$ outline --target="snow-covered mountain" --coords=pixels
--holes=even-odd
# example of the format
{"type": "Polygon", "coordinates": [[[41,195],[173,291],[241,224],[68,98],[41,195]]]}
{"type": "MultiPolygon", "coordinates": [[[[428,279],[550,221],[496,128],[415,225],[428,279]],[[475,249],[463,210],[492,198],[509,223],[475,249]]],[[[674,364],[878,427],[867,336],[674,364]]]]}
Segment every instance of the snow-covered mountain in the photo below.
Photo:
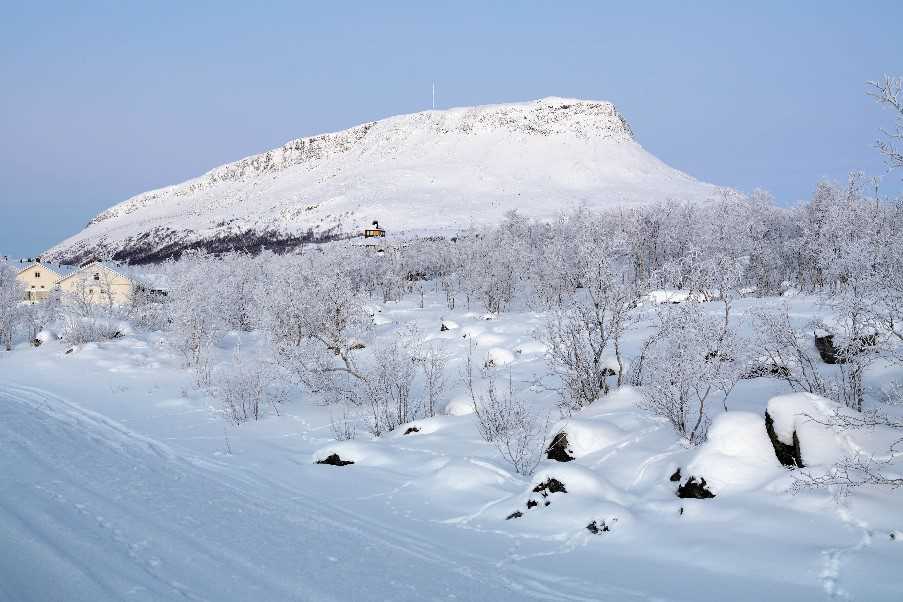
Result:
{"type": "Polygon", "coordinates": [[[375,219],[393,236],[451,234],[471,226],[496,223],[512,208],[531,217],[548,218],[573,207],[607,208],[666,200],[697,201],[715,197],[718,189],[673,169],[647,152],[635,141],[630,127],[612,103],[547,97],[538,101],[419,112],[364,124],[339,132],[292,140],[281,147],[218,167],[195,179],[135,196],[97,215],[83,231],[51,248],[46,255],[59,259],[76,259],[91,255],[111,255],[134,260],[157,259],[191,246],[212,248],[292,245],[302,240],[358,235],[375,219]]]}

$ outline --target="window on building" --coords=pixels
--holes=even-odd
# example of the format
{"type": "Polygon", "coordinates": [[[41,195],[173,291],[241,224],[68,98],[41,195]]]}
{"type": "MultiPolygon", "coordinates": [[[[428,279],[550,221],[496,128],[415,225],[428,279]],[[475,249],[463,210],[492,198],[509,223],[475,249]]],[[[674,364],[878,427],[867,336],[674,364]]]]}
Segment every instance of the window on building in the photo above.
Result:
{"type": "Polygon", "coordinates": [[[34,275],[35,275],[36,278],[39,278],[41,275],[42,274],[38,271],[36,271],[34,275]]]}
{"type": "Polygon", "coordinates": [[[93,276],[93,278],[95,281],[99,281],[100,280],[100,276],[99,273],[95,273],[93,276]]]}

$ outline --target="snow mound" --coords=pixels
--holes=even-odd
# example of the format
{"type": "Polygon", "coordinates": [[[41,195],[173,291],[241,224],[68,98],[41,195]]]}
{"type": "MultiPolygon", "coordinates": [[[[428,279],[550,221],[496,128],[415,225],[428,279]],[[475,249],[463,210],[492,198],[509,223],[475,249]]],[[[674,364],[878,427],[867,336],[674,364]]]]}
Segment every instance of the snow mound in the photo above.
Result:
{"type": "Polygon", "coordinates": [[[366,466],[384,466],[396,464],[399,458],[388,452],[375,442],[353,441],[344,441],[342,442],[335,442],[319,449],[312,454],[312,462],[319,462],[334,454],[338,455],[341,460],[349,461],[366,466]]]}
{"type": "Polygon", "coordinates": [[[465,416],[474,413],[473,402],[469,397],[455,397],[446,404],[444,411],[446,415],[453,416],[465,416]]]}
{"type": "Polygon", "coordinates": [[[690,300],[701,302],[706,300],[705,296],[698,292],[691,292],[684,290],[663,289],[661,290],[654,290],[647,293],[643,298],[643,302],[654,305],[669,304],[676,304],[683,303],[690,300]]]}
{"type": "Polygon", "coordinates": [[[460,328],[459,324],[455,321],[443,319],[441,322],[441,330],[446,331],[451,330],[455,330],[460,328]]]}
{"type": "Polygon", "coordinates": [[[489,350],[486,355],[486,360],[487,364],[496,367],[505,366],[513,362],[515,357],[513,353],[509,350],[497,347],[494,347],[489,350]]]}
{"type": "Polygon", "coordinates": [[[36,340],[42,344],[59,339],[59,336],[55,333],[49,330],[44,329],[39,332],[36,337],[36,340]]]}
{"type": "Polygon", "coordinates": [[[701,446],[687,466],[687,475],[705,479],[708,487],[716,495],[747,491],[758,488],[770,481],[783,475],[784,470],[775,456],[774,450],[766,432],[763,416],[749,412],[727,412],[718,416],[709,429],[707,441],[701,446]]]}
{"type": "Polygon", "coordinates": [[[626,525],[623,520],[631,515],[627,506],[632,500],[624,493],[599,474],[585,467],[570,463],[544,467],[538,470],[530,480],[530,485],[524,493],[512,497],[509,504],[499,504],[493,514],[495,520],[502,518],[512,520],[517,528],[527,523],[532,531],[555,533],[586,529],[591,522],[626,525]]]}
{"type": "Polygon", "coordinates": [[[625,431],[608,422],[598,419],[569,418],[559,422],[552,432],[553,435],[562,432],[567,434],[568,448],[574,458],[580,458],[606,448],[623,439],[625,435],[625,431]]]}

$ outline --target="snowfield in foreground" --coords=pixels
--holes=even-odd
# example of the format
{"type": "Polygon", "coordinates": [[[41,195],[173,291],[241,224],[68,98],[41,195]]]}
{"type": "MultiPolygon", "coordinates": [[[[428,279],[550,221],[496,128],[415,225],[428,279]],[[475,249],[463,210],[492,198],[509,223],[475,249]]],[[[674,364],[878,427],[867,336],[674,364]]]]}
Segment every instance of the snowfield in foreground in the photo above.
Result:
{"type": "MultiPolygon", "coordinates": [[[[375,337],[386,336],[414,321],[424,339],[441,340],[453,356],[447,411],[374,439],[361,427],[352,441],[335,441],[332,409],[298,393],[262,420],[235,427],[223,420],[214,401],[198,390],[161,333],[140,334],[70,349],[52,340],[35,349],[23,343],[0,360],[0,601],[202,600],[746,600],[903,600],[903,492],[862,488],[838,503],[825,491],[791,492],[794,474],[777,461],[765,430],[766,407],[782,440],[796,429],[807,465],[817,465],[867,443],[848,434],[840,436],[800,416],[824,411],[825,399],[788,394],[782,382],[764,377],[741,381],[714,420],[707,442],[695,449],[684,446],[666,422],[637,407],[638,391],[624,387],[569,418],[559,420],[554,384],[534,335],[543,314],[516,311],[488,321],[480,313],[448,310],[441,298],[427,296],[424,310],[410,296],[401,302],[375,306],[375,337]],[[480,356],[510,368],[516,394],[527,396],[532,410],[549,415],[550,432],[567,431],[572,462],[543,461],[532,478],[518,477],[480,437],[460,375],[469,342],[480,356]],[[679,500],[674,490],[690,476],[704,477],[715,498],[679,500]],[[355,463],[340,467],[314,463],[333,454],[355,463]]],[[[253,333],[231,333],[217,348],[218,359],[228,358],[239,341],[245,355],[264,343],[253,333]]],[[[787,301],[802,324],[813,314],[811,299],[799,297],[787,301]]],[[[629,355],[634,354],[649,330],[638,327],[624,341],[629,355]]]]}

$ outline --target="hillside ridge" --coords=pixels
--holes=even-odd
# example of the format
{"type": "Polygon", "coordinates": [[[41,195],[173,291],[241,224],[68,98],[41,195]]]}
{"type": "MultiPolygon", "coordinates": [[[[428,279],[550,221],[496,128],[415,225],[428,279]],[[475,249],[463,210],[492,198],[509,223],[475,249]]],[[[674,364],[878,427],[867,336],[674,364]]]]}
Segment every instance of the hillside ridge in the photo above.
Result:
{"type": "Polygon", "coordinates": [[[218,166],[193,179],[136,195],[96,215],[83,231],[47,251],[49,257],[77,260],[91,254],[133,259],[176,255],[185,248],[228,247],[283,245],[353,236],[367,223],[378,218],[398,235],[450,234],[474,226],[496,224],[512,208],[542,220],[579,205],[594,208],[668,200],[692,201],[712,197],[716,187],[701,183],[655,159],[636,142],[630,125],[611,102],[550,97],[532,101],[424,111],[363,123],[341,131],[293,139],[279,147],[218,166]]]}

